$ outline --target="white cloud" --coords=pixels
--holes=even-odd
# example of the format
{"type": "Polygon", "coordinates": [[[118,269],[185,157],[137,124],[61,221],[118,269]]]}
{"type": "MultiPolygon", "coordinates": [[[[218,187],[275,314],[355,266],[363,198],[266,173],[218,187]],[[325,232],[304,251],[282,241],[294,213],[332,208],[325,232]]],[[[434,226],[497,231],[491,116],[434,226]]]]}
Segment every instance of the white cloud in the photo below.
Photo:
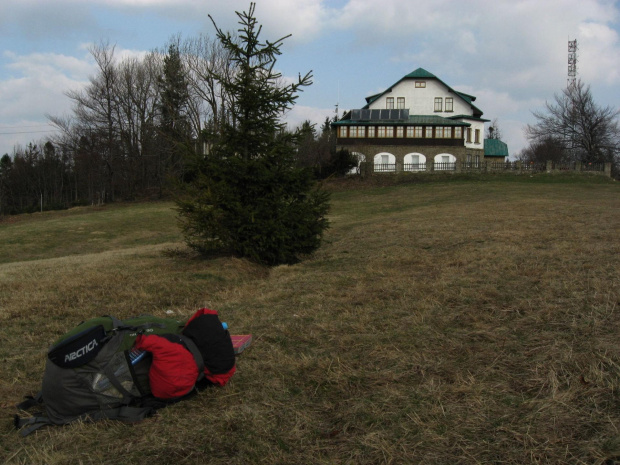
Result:
{"type": "Polygon", "coordinates": [[[609,26],[618,19],[618,7],[613,1],[569,0],[558,2],[531,0],[514,1],[478,0],[463,2],[444,0],[429,2],[390,0],[351,0],[331,23],[337,27],[350,31],[360,48],[381,47],[396,62],[412,62],[412,69],[421,66],[443,76],[457,77],[461,74],[503,89],[557,89],[566,82],[566,68],[567,40],[577,35],[580,42],[582,74],[590,80],[604,79],[610,81],[618,79],[619,48],[617,32],[609,26]]]}
{"type": "Polygon", "coordinates": [[[5,57],[9,59],[8,69],[17,73],[17,75],[0,82],[0,120],[4,123],[19,119],[32,117],[33,114],[56,113],[58,109],[68,110],[71,104],[64,95],[65,91],[82,87],[85,83],[87,75],[94,70],[92,63],[73,57],[50,53],[36,53],[22,56],[9,52],[5,52],[5,57]]]}
{"type": "Polygon", "coordinates": [[[87,76],[94,71],[92,63],[87,60],[54,53],[36,53],[25,55],[19,55],[13,52],[6,52],[2,55],[9,63],[5,66],[12,76],[0,81],[0,134],[0,153],[11,153],[15,144],[26,145],[29,141],[36,140],[45,135],[45,130],[50,129],[46,124],[45,114],[60,115],[69,113],[71,109],[71,102],[63,93],[69,90],[82,88],[87,81],[87,76]]]}
{"type": "Polygon", "coordinates": [[[325,109],[307,106],[296,105],[286,114],[284,119],[290,129],[294,129],[300,126],[304,122],[308,120],[312,123],[316,125],[316,130],[319,131],[326,118],[333,114],[333,109],[325,109]]]}
{"type": "Polygon", "coordinates": [[[604,24],[587,23],[583,23],[579,25],[578,54],[578,74],[582,77],[585,82],[593,83],[601,81],[609,85],[620,84],[620,55],[618,51],[620,47],[619,39],[617,31],[604,24]]]}

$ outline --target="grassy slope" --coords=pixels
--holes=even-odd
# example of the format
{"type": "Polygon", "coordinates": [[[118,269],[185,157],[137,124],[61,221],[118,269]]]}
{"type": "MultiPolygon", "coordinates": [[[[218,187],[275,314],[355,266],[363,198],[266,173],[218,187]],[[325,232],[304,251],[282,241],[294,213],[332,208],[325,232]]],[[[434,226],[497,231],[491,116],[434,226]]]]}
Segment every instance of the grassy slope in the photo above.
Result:
{"type": "Polygon", "coordinates": [[[620,190],[616,183],[547,182],[541,177],[510,182],[502,180],[364,187],[333,193],[332,225],[324,245],[312,258],[298,265],[264,269],[232,257],[200,262],[184,251],[169,204],[150,204],[19,217],[15,224],[0,223],[0,398],[2,415],[0,453],[11,463],[301,463],[594,463],[620,454],[620,379],[619,314],[620,190]],[[238,373],[228,386],[161,411],[156,417],[135,425],[104,423],[47,429],[23,440],[10,428],[9,415],[23,394],[38,390],[47,346],[64,330],[90,315],[112,314],[121,318],[145,312],[162,316],[170,309],[183,319],[203,305],[218,309],[235,333],[253,332],[256,343],[238,360],[238,373]]]}

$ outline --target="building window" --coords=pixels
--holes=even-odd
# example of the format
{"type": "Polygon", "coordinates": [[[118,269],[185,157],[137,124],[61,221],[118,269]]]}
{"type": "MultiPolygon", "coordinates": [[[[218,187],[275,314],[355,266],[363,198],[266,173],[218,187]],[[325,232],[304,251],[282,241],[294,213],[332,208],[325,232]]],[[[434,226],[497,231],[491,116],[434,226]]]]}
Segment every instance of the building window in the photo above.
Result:
{"type": "Polygon", "coordinates": [[[457,139],[462,139],[462,128],[460,127],[455,127],[454,134],[454,138],[457,139]]]}
{"type": "Polygon", "coordinates": [[[471,144],[472,138],[471,128],[467,128],[467,142],[471,144]]]}
{"type": "Polygon", "coordinates": [[[477,129],[475,131],[475,143],[478,144],[480,143],[480,131],[481,130],[477,129]]]}
{"type": "Polygon", "coordinates": [[[434,111],[437,112],[441,112],[442,110],[442,98],[440,97],[436,97],[434,100],[434,111]]]}
{"type": "Polygon", "coordinates": [[[405,98],[403,97],[398,97],[397,100],[397,109],[405,109],[405,98]]]}
{"type": "Polygon", "coordinates": [[[429,138],[429,139],[433,137],[433,128],[429,126],[425,128],[425,138],[429,138]]]}
{"type": "Polygon", "coordinates": [[[374,138],[375,136],[375,126],[369,126],[368,129],[368,138],[374,138]]]}
{"type": "Polygon", "coordinates": [[[387,137],[387,133],[386,129],[388,129],[384,126],[378,126],[377,131],[377,137],[379,138],[383,138],[387,137]]]}
{"type": "Polygon", "coordinates": [[[349,129],[349,137],[354,138],[352,137],[357,137],[357,126],[351,126],[349,129]]]}
{"type": "Polygon", "coordinates": [[[339,129],[339,137],[344,138],[348,137],[347,136],[347,127],[345,126],[341,126],[339,129]]]}
{"type": "Polygon", "coordinates": [[[452,128],[450,127],[437,127],[436,130],[436,138],[452,138],[452,128]]]}
{"type": "Polygon", "coordinates": [[[420,126],[416,126],[414,132],[414,137],[417,138],[422,138],[423,136],[423,128],[420,126]]]}
{"type": "Polygon", "coordinates": [[[424,81],[416,81],[415,84],[415,88],[425,88],[426,86],[426,82],[424,81]]]}
{"type": "Polygon", "coordinates": [[[445,111],[448,112],[453,112],[453,98],[446,98],[445,101],[445,111]]]}
{"type": "Polygon", "coordinates": [[[397,138],[401,138],[404,137],[404,127],[402,126],[398,126],[396,129],[396,136],[397,138]]]}
{"type": "Polygon", "coordinates": [[[386,100],[386,109],[394,109],[394,97],[387,97],[386,100]]]}
{"type": "Polygon", "coordinates": [[[415,137],[414,136],[414,127],[408,125],[406,133],[406,137],[411,138],[415,137]]]}

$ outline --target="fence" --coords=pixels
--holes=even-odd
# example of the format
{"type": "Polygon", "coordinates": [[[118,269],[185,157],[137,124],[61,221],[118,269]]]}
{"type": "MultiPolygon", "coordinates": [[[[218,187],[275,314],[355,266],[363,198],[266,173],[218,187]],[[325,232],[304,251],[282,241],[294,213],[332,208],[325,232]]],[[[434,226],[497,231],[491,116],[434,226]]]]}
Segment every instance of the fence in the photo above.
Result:
{"type": "Polygon", "coordinates": [[[374,167],[374,171],[377,172],[395,172],[396,170],[396,164],[375,164],[374,167]]]}
{"type": "Polygon", "coordinates": [[[517,173],[526,172],[530,173],[541,172],[565,172],[569,171],[598,173],[611,176],[611,163],[566,163],[562,164],[549,161],[545,163],[528,163],[520,161],[494,162],[490,161],[476,162],[454,162],[450,163],[430,161],[426,163],[410,164],[402,164],[398,163],[386,164],[362,164],[360,172],[364,173],[371,165],[374,173],[417,172],[510,172],[517,173]]]}

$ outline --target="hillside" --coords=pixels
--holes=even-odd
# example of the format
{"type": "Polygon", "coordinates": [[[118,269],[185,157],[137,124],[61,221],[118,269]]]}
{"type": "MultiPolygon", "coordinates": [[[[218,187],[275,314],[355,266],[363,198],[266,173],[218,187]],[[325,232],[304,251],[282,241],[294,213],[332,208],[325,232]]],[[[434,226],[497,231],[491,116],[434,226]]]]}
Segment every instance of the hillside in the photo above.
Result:
{"type": "Polygon", "coordinates": [[[620,456],[620,266],[620,187],[614,182],[496,181],[342,186],[332,194],[331,227],[319,252],[300,264],[267,269],[230,256],[201,261],[185,249],[170,202],[79,209],[22,216],[0,223],[0,412],[0,458],[11,464],[168,464],[499,463],[599,463],[620,456]],[[66,330],[87,317],[109,314],[122,318],[143,313],[184,318],[202,306],[217,309],[234,333],[253,333],[255,343],[238,360],[238,372],[226,388],[205,391],[193,399],[161,410],[156,417],[135,425],[112,423],[82,424],[42,430],[24,439],[10,427],[13,405],[39,389],[47,347],[66,330]]]}

